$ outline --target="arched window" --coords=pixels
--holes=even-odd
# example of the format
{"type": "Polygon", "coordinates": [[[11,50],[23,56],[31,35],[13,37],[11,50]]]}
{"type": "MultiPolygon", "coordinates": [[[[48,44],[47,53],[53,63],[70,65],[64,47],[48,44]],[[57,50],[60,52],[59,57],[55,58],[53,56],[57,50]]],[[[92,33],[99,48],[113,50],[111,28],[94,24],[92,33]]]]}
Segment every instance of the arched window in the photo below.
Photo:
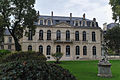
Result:
{"type": "Polygon", "coordinates": [[[32,30],[29,30],[28,39],[28,40],[32,40],[32,36],[33,38],[32,34],[32,30]]]}
{"type": "Polygon", "coordinates": [[[78,21],[75,21],[75,26],[78,26],[78,21]]]}
{"type": "Polygon", "coordinates": [[[66,32],[66,40],[69,41],[70,39],[70,31],[68,29],[66,32]]]}
{"type": "Polygon", "coordinates": [[[39,53],[42,54],[43,54],[43,46],[41,44],[39,47],[39,53]]]}
{"type": "Polygon", "coordinates": [[[92,27],[95,27],[95,25],[93,21],[92,23],[92,27]]]}
{"type": "Polygon", "coordinates": [[[76,55],[80,55],[80,47],[78,46],[76,46],[76,55]]]}
{"type": "Polygon", "coordinates": [[[96,47],[94,45],[92,48],[93,55],[96,55],[96,47]]]}
{"type": "Polygon", "coordinates": [[[83,46],[83,55],[87,55],[87,47],[85,46],[83,46]]]}
{"type": "Polygon", "coordinates": [[[96,37],[95,32],[92,32],[92,41],[96,41],[96,37]]]}
{"type": "Polygon", "coordinates": [[[61,52],[61,47],[62,46],[58,45],[56,47],[56,53],[59,52],[61,52]]]}
{"type": "Polygon", "coordinates": [[[70,46],[68,44],[66,47],[66,56],[70,56],[70,46]]]}
{"type": "Polygon", "coordinates": [[[51,25],[51,20],[48,20],[48,26],[51,25]]]}
{"type": "Polygon", "coordinates": [[[85,26],[85,21],[83,21],[83,26],[85,26]]]}
{"type": "Polygon", "coordinates": [[[75,41],[79,41],[79,31],[76,31],[75,34],[75,41]]]}
{"type": "Polygon", "coordinates": [[[56,40],[61,40],[61,34],[60,30],[57,30],[56,35],[56,40]]]}
{"type": "Polygon", "coordinates": [[[50,55],[51,51],[51,46],[49,44],[47,47],[47,51],[46,55],[50,55]]]}
{"type": "Polygon", "coordinates": [[[43,40],[43,30],[40,30],[39,33],[39,40],[43,40]]]}
{"type": "Polygon", "coordinates": [[[40,25],[43,25],[43,20],[40,20],[40,25]]]}
{"type": "Polygon", "coordinates": [[[30,44],[28,47],[28,51],[32,51],[32,46],[30,44]]]}
{"type": "Polygon", "coordinates": [[[87,32],[83,31],[83,41],[86,41],[86,33],[87,32]]]}
{"type": "Polygon", "coordinates": [[[47,40],[51,40],[51,31],[49,29],[47,32],[47,40]]]}

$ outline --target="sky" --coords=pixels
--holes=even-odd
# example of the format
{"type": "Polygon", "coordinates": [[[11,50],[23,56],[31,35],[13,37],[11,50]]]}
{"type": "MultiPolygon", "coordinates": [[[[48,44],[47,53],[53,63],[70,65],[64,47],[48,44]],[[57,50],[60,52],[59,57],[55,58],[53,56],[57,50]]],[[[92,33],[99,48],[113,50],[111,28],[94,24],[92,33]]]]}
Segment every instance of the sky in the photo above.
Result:
{"type": "Polygon", "coordinates": [[[36,10],[40,12],[40,15],[51,15],[51,11],[53,11],[55,17],[56,16],[70,16],[70,13],[72,13],[72,16],[75,17],[82,17],[84,13],[86,14],[86,18],[92,20],[93,18],[97,18],[96,19],[100,27],[103,28],[103,24],[106,23],[108,24],[114,22],[114,20],[112,20],[112,13],[111,6],[109,4],[109,0],[36,0],[35,7],[36,10]]]}

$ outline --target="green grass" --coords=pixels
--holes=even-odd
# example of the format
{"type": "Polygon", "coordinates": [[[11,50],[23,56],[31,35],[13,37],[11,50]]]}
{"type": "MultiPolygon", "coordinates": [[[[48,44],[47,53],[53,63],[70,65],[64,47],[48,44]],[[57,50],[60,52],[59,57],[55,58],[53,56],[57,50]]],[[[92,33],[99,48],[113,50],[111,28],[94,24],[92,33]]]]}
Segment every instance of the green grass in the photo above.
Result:
{"type": "Polygon", "coordinates": [[[61,66],[66,69],[68,69],[75,77],[76,75],[77,80],[120,80],[120,60],[113,60],[109,62],[113,63],[112,64],[111,70],[112,72],[113,77],[111,78],[102,78],[97,76],[98,70],[98,69],[97,65],[98,61],[62,61],[60,65],[61,66]]]}

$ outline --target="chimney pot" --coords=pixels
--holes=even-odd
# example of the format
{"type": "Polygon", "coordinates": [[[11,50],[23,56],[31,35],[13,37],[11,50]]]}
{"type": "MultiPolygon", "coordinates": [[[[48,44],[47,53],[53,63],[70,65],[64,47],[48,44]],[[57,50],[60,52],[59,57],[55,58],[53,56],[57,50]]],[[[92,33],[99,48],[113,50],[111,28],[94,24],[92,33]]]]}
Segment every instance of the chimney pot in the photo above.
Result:
{"type": "Polygon", "coordinates": [[[51,13],[51,16],[53,16],[53,10],[51,13]]]}

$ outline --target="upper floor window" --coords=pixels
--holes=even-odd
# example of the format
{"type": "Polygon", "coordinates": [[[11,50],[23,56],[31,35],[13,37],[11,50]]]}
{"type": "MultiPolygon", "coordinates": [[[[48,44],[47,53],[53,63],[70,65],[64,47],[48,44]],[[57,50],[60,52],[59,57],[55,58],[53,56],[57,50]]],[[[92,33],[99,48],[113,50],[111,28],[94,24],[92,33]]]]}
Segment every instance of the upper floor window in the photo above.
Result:
{"type": "Polygon", "coordinates": [[[78,46],[76,46],[76,55],[80,55],[80,47],[78,46]]]}
{"type": "Polygon", "coordinates": [[[70,31],[68,29],[66,32],[66,40],[69,41],[70,39],[70,31]]]}
{"type": "Polygon", "coordinates": [[[79,22],[80,24],[81,27],[81,21],[79,22]]]}
{"type": "Polygon", "coordinates": [[[59,45],[58,45],[56,47],[56,53],[59,52],[60,54],[61,50],[61,46],[59,45]]]}
{"type": "Polygon", "coordinates": [[[57,30],[56,35],[56,40],[61,40],[61,34],[60,30],[57,30]]]}
{"type": "Polygon", "coordinates": [[[75,34],[75,41],[79,41],[79,31],[76,31],[75,34]]]}
{"type": "Polygon", "coordinates": [[[87,46],[83,46],[83,55],[87,55],[87,46]]]}
{"type": "Polygon", "coordinates": [[[43,54],[43,46],[41,44],[39,47],[39,53],[42,54],[43,54]]]}
{"type": "Polygon", "coordinates": [[[32,34],[32,30],[29,30],[28,39],[28,40],[32,40],[33,35],[32,34]]]}
{"type": "Polygon", "coordinates": [[[39,40],[43,40],[43,30],[40,30],[39,33],[39,40]]]}
{"type": "Polygon", "coordinates": [[[96,55],[96,47],[94,45],[92,48],[93,55],[96,55]]]}
{"type": "Polygon", "coordinates": [[[28,51],[32,51],[32,46],[30,44],[28,47],[28,51]]]}
{"type": "Polygon", "coordinates": [[[92,41],[96,41],[96,36],[95,32],[92,32],[92,41]]]}
{"type": "Polygon", "coordinates": [[[51,20],[48,20],[48,25],[52,25],[51,22],[51,20]]]}
{"type": "Polygon", "coordinates": [[[86,41],[86,31],[83,31],[83,41],[86,41]]]}
{"type": "Polygon", "coordinates": [[[9,37],[8,42],[11,43],[12,43],[12,37],[9,37]]]}
{"type": "Polygon", "coordinates": [[[47,32],[47,40],[51,40],[51,31],[49,29],[47,32]]]}
{"type": "Polygon", "coordinates": [[[51,51],[51,46],[49,44],[47,47],[47,51],[46,55],[50,55],[51,51]]]}
{"type": "Polygon", "coordinates": [[[70,46],[68,44],[66,47],[66,56],[70,56],[70,46]]]}

